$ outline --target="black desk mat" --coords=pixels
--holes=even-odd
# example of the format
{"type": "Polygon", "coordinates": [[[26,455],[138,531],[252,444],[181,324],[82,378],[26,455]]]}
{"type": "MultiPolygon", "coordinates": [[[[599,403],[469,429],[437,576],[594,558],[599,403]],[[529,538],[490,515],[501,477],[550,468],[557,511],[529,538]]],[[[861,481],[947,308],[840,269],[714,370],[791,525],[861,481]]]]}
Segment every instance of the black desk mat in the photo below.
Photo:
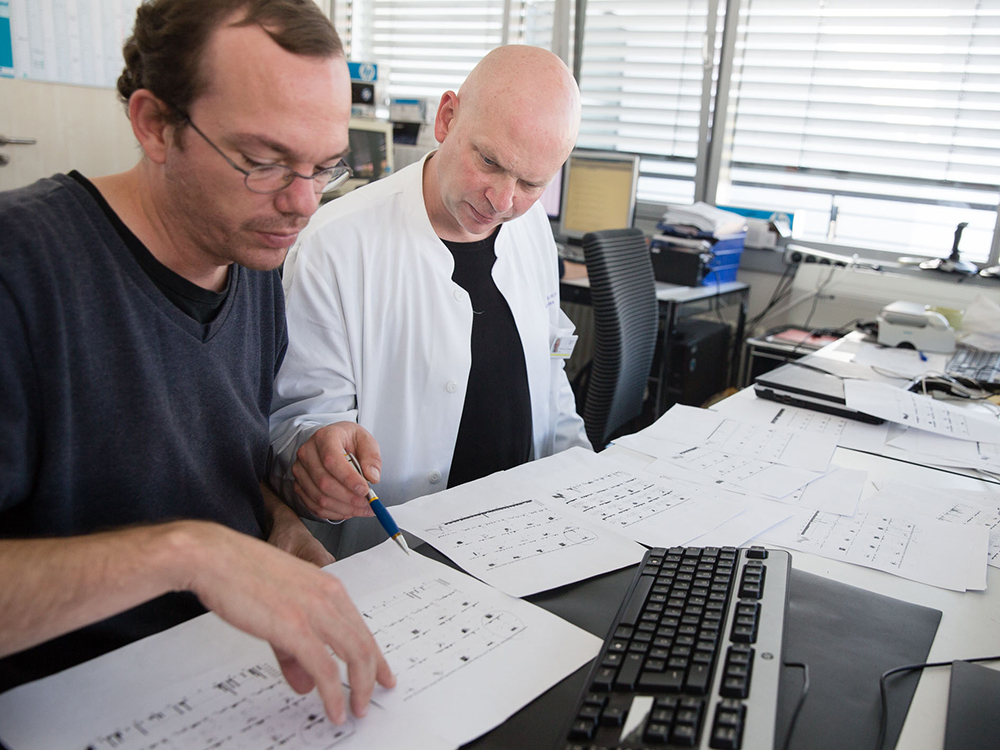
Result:
{"type": "MultiPolygon", "coordinates": [[[[941,618],[939,611],[907,603],[793,569],[790,583],[784,660],[809,663],[811,687],[790,743],[792,750],[858,749],[875,748],[879,717],[878,677],[889,668],[925,661],[941,618]]],[[[590,669],[589,663],[545,693],[492,731],[463,747],[473,750],[509,750],[513,748],[561,748],[563,732],[590,669]]],[[[610,626],[635,569],[629,568],[526,599],[603,638],[610,626]]],[[[914,674],[892,680],[886,749],[894,748],[920,675],[914,674]]],[[[802,686],[801,669],[787,668],[784,673],[779,704],[777,747],[781,747],[802,686]]],[[[446,563],[448,559],[422,545],[420,551],[446,563]]]]}

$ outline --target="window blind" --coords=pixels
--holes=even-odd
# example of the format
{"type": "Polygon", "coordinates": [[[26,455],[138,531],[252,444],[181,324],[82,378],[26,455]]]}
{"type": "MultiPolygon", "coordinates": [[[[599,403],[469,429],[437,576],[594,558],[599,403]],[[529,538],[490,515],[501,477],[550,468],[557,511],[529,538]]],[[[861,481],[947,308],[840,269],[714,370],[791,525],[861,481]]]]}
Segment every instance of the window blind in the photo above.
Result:
{"type": "Polygon", "coordinates": [[[709,111],[704,96],[706,69],[704,62],[705,50],[709,20],[709,0],[589,0],[586,7],[580,74],[583,114],[579,147],[625,151],[642,154],[639,199],[648,201],[689,203],[693,200],[696,163],[699,152],[699,130],[709,111]]]}
{"type": "Polygon", "coordinates": [[[730,93],[731,147],[721,175],[717,202],[794,211],[796,236],[805,239],[829,239],[851,245],[942,256],[949,254],[957,222],[969,222],[960,247],[968,260],[985,261],[989,254],[1000,191],[1000,0],[746,0],[741,9],[732,68],[730,93]]]}
{"type": "Polygon", "coordinates": [[[380,65],[380,77],[385,76],[384,95],[396,98],[426,97],[434,107],[445,90],[457,90],[477,62],[488,52],[504,42],[530,44],[548,48],[552,39],[554,0],[513,0],[506,3],[502,0],[348,0],[335,3],[334,22],[342,36],[350,59],[358,61],[374,61],[380,65]]]}

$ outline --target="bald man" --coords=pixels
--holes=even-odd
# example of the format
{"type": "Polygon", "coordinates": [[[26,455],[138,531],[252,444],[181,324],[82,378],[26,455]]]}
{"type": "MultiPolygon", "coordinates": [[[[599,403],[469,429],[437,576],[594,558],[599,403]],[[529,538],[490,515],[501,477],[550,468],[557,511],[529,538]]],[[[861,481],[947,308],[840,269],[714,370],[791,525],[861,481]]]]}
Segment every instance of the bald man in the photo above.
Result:
{"type": "Polygon", "coordinates": [[[563,366],[564,359],[551,354],[556,339],[572,334],[572,324],[560,310],[556,250],[547,217],[537,200],[573,149],[580,122],[579,92],[570,72],[557,56],[537,47],[506,46],[487,54],[457,92],[443,94],[434,123],[439,149],[392,176],[333,201],[317,213],[290,254],[284,271],[290,345],[275,385],[271,423],[272,483],[302,516],[320,521],[352,520],[321,535],[340,558],[386,539],[369,510],[363,481],[344,458],[345,440],[353,439],[365,474],[387,505],[397,504],[576,446],[590,447],[563,366]],[[375,438],[365,443],[349,430],[360,425],[375,438]]]}

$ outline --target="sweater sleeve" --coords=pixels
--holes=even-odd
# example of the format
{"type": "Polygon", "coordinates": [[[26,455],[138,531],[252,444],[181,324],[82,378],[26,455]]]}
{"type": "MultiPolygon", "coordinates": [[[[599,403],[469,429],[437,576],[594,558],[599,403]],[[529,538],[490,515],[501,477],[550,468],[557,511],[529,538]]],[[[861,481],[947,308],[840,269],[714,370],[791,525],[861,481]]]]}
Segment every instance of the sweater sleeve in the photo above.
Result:
{"type": "Polygon", "coordinates": [[[37,380],[33,358],[27,339],[22,312],[15,300],[6,280],[0,277],[0,350],[3,354],[0,358],[0,511],[6,510],[20,503],[30,495],[38,461],[38,419],[33,417],[38,403],[37,380]]]}

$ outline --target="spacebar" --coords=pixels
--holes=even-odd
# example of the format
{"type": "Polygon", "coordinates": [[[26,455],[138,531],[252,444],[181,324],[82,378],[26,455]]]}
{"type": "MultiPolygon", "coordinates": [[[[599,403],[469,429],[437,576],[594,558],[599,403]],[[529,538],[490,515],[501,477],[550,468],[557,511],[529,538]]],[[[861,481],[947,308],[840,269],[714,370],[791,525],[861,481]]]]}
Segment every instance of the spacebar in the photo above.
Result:
{"type": "Polygon", "coordinates": [[[650,575],[641,575],[639,579],[621,619],[619,625],[635,626],[641,613],[651,588],[656,578],[650,575]]]}

